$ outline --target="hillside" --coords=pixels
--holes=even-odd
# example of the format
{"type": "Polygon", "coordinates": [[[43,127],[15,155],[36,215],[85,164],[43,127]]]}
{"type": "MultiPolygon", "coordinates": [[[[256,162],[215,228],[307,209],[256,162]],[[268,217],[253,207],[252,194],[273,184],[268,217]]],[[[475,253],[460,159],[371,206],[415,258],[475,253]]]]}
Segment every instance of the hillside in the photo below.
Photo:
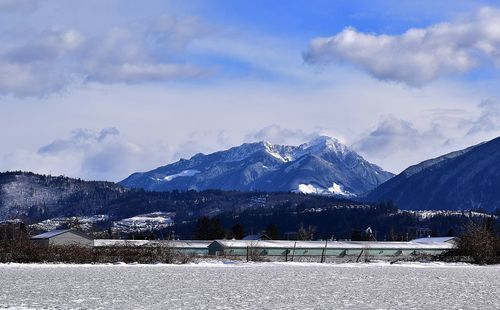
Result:
{"type": "Polygon", "coordinates": [[[38,219],[66,215],[84,215],[93,214],[99,209],[106,205],[126,192],[126,189],[114,183],[110,182],[84,181],[61,176],[56,177],[52,176],[40,175],[28,172],[6,172],[0,174],[0,220],[20,218],[38,219]]]}
{"type": "Polygon", "coordinates": [[[385,201],[392,200],[400,209],[415,210],[460,210],[481,209],[491,212],[500,208],[500,137],[490,141],[436,158],[421,163],[410,167],[398,175],[376,188],[365,198],[369,201],[385,201]]]}

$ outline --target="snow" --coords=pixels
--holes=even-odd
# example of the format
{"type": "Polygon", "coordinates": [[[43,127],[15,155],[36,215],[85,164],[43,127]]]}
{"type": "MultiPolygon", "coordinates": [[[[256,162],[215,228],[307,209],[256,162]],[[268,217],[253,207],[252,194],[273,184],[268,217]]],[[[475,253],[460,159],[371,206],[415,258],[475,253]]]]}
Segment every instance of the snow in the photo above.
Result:
{"type": "Polygon", "coordinates": [[[332,186],[325,189],[321,187],[316,186],[312,184],[299,184],[297,190],[293,191],[296,192],[306,194],[330,195],[336,195],[338,196],[351,197],[356,195],[342,189],[342,186],[334,182],[333,182],[332,186]]]}
{"type": "Polygon", "coordinates": [[[422,210],[418,211],[408,210],[398,210],[398,213],[403,214],[411,214],[418,217],[422,219],[427,219],[432,218],[436,216],[455,216],[476,217],[491,217],[498,218],[498,216],[489,214],[470,211],[462,211],[440,210],[422,210]]]}
{"type": "Polygon", "coordinates": [[[455,237],[427,237],[425,238],[420,238],[412,240],[411,242],[418,243],[432,244],[435,243],[443,243],[447,242],[450,243],[454,241],[455,239],[455,237]]]}
{"type": "Polygon", "coordinates": [[[30,228],[37,230],[49,231],[57,229],[66,224],[70,222],[78,222],[79,229],[85,231],[90,231],[94,224],[105,221],[109,220],[109,215],[99,215],[86,216],[72,217],[60,217],[48,219],[38,223],[30,225],[30,228]]]}
{"type": "Polygon", "coordinates": [[[149,231],[155,229],[161,229],[175,225],[174,222],[175,212],[153,212],[153,213],[138,215],[133,217],[120,220],[113,223],[113,230],[115,231],[132,232],[149,231]]]}
{"type": "Polygon", "coordinates": [[[15,264],[0,265],[0,308],[17,309],[234,309],[434,309],[500,309],[500,266],[472,266],[460,264],[355,264],[275,263],[233,263],[229,261],[194,265],[24,265],[15,264]]]}
{"type": "Polygon", "coordinates": [[[197,170],[184,170],[179,173],[163,177],[163,180],[166,181],[171,181],[176,178],[181,177],[191,177],[201,172],[197,170]]]}
{"type": "Polygon", "coordinates": [[[350,197],[348,196],[353,196],[355,195],[351,193],[342,189],[341,185],[337,184],[338,183],[333,182],[333,185],[327,189],[328,191],[329,192],[335,195],[350,197]]]}
{"type": "Polygon", "coordinates": [[[334,138],[326,136],[321,136],[316,138],[309,142],[303,144],[298,147],[302,153],[319,153],[325,151],[323,150],[328,150],[333,152],[338,155],[342,158],[346,156],[347,154],[351,152],[346,145],[345,145],[338,140],[334,138]]]}
{"type": "Polygon", "coordinates": [[[308,194],[318,194],[323,191],[322,189],[318,188],[311,184],[299,184],[297,191],[301,193],[308,194]]]}

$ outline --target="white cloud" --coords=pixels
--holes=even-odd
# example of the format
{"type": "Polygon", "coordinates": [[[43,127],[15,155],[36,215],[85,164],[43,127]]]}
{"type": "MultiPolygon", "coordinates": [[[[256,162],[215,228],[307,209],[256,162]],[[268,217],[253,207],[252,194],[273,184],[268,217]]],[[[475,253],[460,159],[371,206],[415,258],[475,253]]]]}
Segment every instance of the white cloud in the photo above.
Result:
{"type": "Polygon", "coordinates": [[[246,136],[246,140],[250,142],[255,141],[267,141],[272,143],[290,145],[297,145],[304,142],[311,140],[321,134],[322,129],[320,128],[312,132],[308,132],[301,129],[292,129],[284,128],[277,124],[273,124],[265,127],[255,132],[250,133],[246,136]]]}
{"type": "Polygon", "coordinates": [[[463,19],[432,25],[426,28],[412,28],[400,35],[375,34],[360,32],[353,28],[349,27],[331,37],[316,38],[311,41],[309,48],[304,54],[304,60],[311,64],[322,64],[334,61],[342,61],[351,63],[379,79],[384,80],[402,82],[412,86],[420,86],[442,76],[464,73],[478,66],[482,63],[491,63],[500,68],[500,11],[494,8],[486,7],[463,19]]]}
{"type": "Polygon", "coordinates": [[[110,178],[115,180],[129,171],[131,163],[137,157],[141,156],[142,148],[138,145],[128,142],[122,137],[117,129],[112,127],[103,129],[98,131],[87,129],[74,129],[70,137],[62,139],[58,139],[38,149],[37,155],[45,160],[49,159],[60,162],[63,167],[67,165],[63,162],[70,161],[78,165],[72,173],[84,176],[91,179],[103,179],[110,178]]]}
{"type": "Polygon", "coordinates": [[[25,29],[22,36],[13,35],[7,31],[0,36],[3,41],[0,50],[0,95],[12,95],[22,97],[34,96],[41,97],[57,92],[77,82],[96,82],[109,84],[120,83],[133,84],[190,78],[199,76],[209,72],[185,61],[183,54],[188,44],[193,40],[207,35],[212,29],[203,25],[196,19],[187,17],[182,19],[163,15],[159,17],[124,27],[115,27],[101,35],[87,35],[76,29],[58,26],[52,26],[40,31],[36,29],[25,29]]]}
{"type": "Polygon", "coordinates": [[[44,94],[59,91],[65,87],[69,78],[68,76],[61,72],[53,72],[49,66],[38,66],[30,64],[14,63],[5,62],[0,59],[0,95],[5,95],[12,94],[23,97],[26,96],[43,96],[44,94]]]}
{"type": "Polygon", "coordinates": [[[188,78],[198,76],[206,71],[176,59],[179,54],[183,53],[190,42],[208,34],[210,27],[204,27],[196,19],[188,18],[181,20],[171,16],[163,15],[143,25],[129,28],[113,28],[105,36],[94,39],[88,46],[83,59],[88,81],[95,81],[103,83],[136,83],[188,78]]]}
{"type": "Polygon", "coordinates": [[[42,96],[46,94],[59,91],[69,84],[73,79],[74,72],[71,73],[72,65],[66,63],[68,55],[78,50],[83,44],[85,40],[83,36],[77,31],[73,29],[60,27],[52,27],[31,37],[27,40],[17,42],[5,41],[0,49],[0,95],[35,96],[42,96]]]}
{"type": "Polygon", "coordinates": [[[0,0],[0,12],[3,11],[30,11],[34,10],[38,7],[39,1],[40,0],[0,0]]]}
{"type": "Polygon", "coordinates": [[[142,64],[138,64],[122,63],[124,64],[112,65],[102,64],[98,70],[92,70],[88,77],[88,81],[96,81],[104,83],[127,83],[131,84],[152,81],[158,81],[187,78],[202,75],[203,71],[193,66],[178,64],[154,64],[150,63],[142,64]]]}
{"type": "Polygon", "coordinates": [[[480,115],[476,119],[465,121],[465,125],[469,125],[471,126],[467,134],[472,135],[484,132],[500,131],[500,98],[490,98],[481,102],[478,106],[480,111],[480,115]]]}
{"type": "Polygon", "coordinates": [[[2,165],[10,170],[27,170],[42,173],[57,175],[61,174],[73,177],[79,177],[89,180],[107,180],[118,181],[141,169],[148,170],[152,168],[154,164],[164,164],[170,151],[169,147],[161,144],[149,144],[141,145],[130,141],[115,128],[111,127],[99,131],[88,129],[75,129],[68,138],[57,139],[50,143],[41,147],[35,153],[25,149],[17,149],[2,156],[2,165]]]}
{"type": "Polygon", "coordinates": [[[79,49],[83,44],[85,39],[81,33],[74,29],[56,26],[54,26],[39,33],[38,33],[26,42],[14,42],[14,44],[8,44],[11,42],[6,42],[5,46],[7,46],[2,54],[5,59],[17,63],[31,63],[53,61],[58,59],[70,53],[79,49]]]}
{"type": "Polygon", "coordinates": [[[369,160],[374,162],[396,173],[398,173],[409,166],[430,158],[442,155],[451,151],[460,149],[462,146],[455,143],[450,143],[450,137],[446,135],[440,125],[433,123],[430,128],[424,129],[418,128],[411,122],[391,116],[385,116],[373,129],[369,131],[353,144],[352,148],[369,160]]]}
{"type": "Polygon", "coordinates": [[[390,116],[389,116],[384,119],[370,132],[364,137],[355,143],[353,146],[356,150],[367,154],[378,155],[383,155],[403,149],[408,150],[414,150],[420,148],[423,144],[435,142],[437,140],[443,140],[443,136],[440,132],[438,127],[434,127],[430,130],[425,132],[418,131],[413,124],[407,121],[390,116]]]}

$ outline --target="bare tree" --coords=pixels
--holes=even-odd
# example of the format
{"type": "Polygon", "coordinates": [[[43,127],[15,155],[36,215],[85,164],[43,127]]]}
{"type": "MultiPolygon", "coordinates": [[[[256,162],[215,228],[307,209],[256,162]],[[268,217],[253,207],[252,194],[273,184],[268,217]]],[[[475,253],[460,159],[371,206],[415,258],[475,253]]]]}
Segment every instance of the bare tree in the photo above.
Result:
{"type": "Polygon", "coordinates": [[[500,238],[495,232],[492,226],[492,222],[491,218],[486,220],[478,221],[472,221],[465,226],[463,235],[458,238],[457,247],[457,254],[463,256],[470,257],[475,263],[484,264],[500,262],[500,238]]]}

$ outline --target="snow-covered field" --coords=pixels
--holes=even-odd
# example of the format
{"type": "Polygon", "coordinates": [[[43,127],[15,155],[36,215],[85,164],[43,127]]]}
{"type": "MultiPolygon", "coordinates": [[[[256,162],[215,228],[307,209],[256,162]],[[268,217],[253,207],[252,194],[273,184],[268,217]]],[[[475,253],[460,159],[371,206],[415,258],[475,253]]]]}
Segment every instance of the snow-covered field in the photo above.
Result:
{"type": "Polygon", "coordinates": [[[215,263],[202,263],[194,265],[22,265],[16,264],[0,265],[0,308],[73,309],[500,309],[500,266],[487,267],[430,263],[426,264],[352,264],[248,263],[231,264],[215,263]]]}

